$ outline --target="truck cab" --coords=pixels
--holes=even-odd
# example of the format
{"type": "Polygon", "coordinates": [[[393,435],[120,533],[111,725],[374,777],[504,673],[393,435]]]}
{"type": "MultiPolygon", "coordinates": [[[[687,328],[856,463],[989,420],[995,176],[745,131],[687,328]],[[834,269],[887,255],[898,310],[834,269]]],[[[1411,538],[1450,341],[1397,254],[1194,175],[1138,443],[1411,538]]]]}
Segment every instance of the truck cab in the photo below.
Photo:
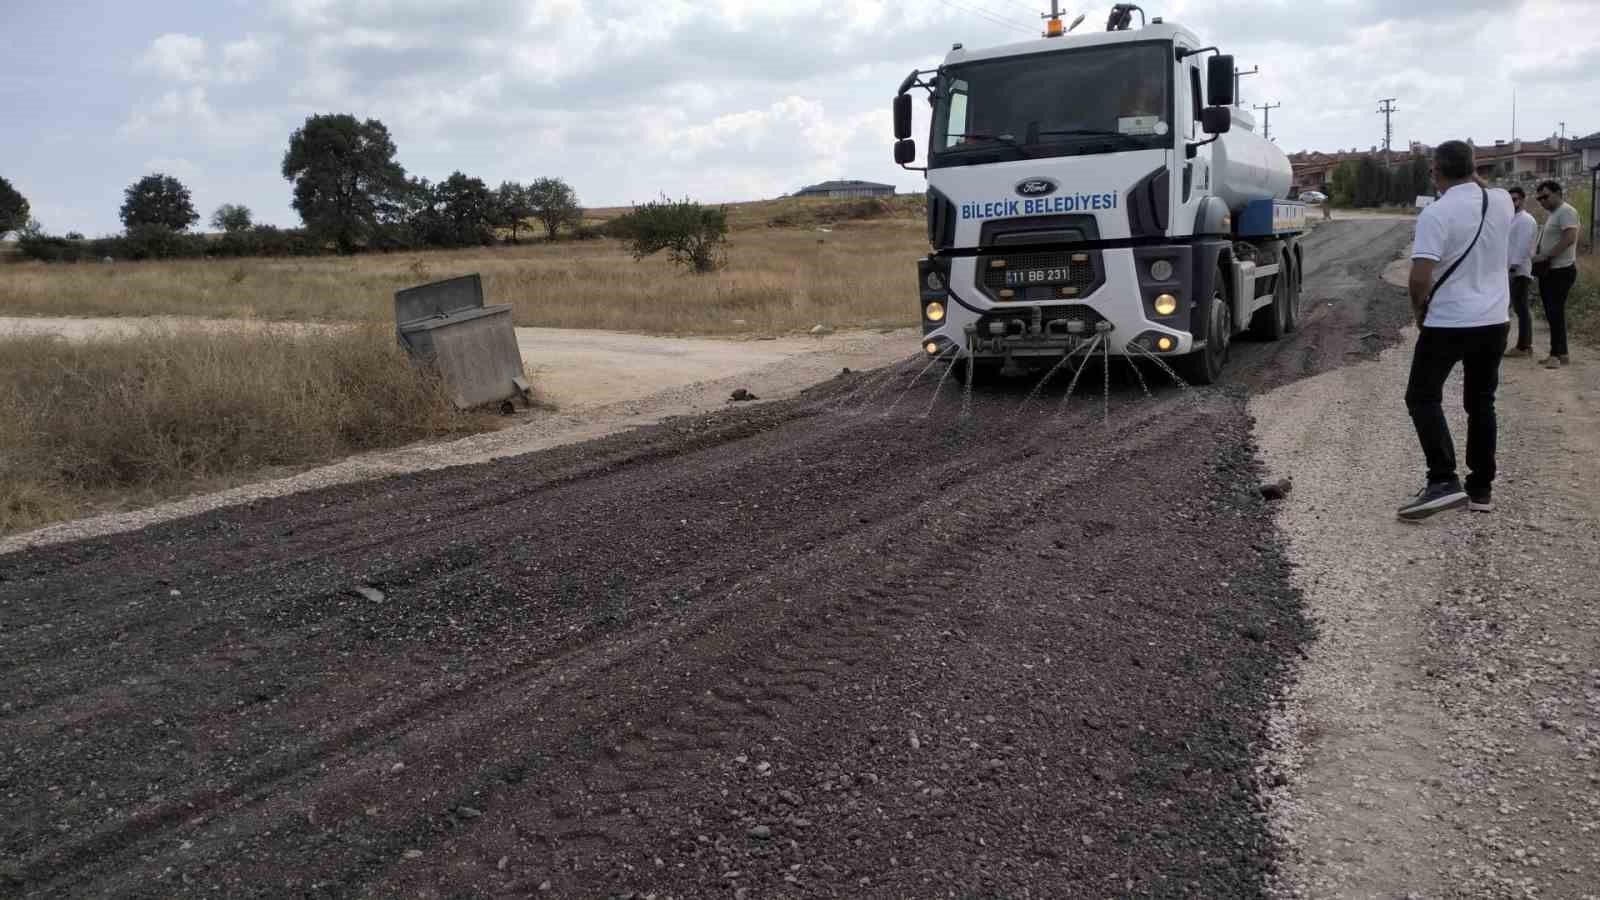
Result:
{"type": "Polygon", "coordinates": [[[1173,357],[1192,379],[1208,384],[1220,378],[1232,337],[1247,327],[1272,340],[1294,328],[1304,207],[1284,200],[1291,182],[1288,160],[1278,148],[1254,134],[1250,115],[1233,108],[1233,62],[1184,27],[1159,20],[1132,29],[1128,7],[1117,6],[1104,33],[1065,34],[1056,22],[1041,39],[978,50],[955,46],[939,67],[909,75],[895,100],[896,161],[910,168],[917,155],[910,129],[912,91],[923,90],[933,112],[926,153],[929,256],[918,262],[924,351],[931,356],[953,355],[965,362],[969,377],[981,370],[1049,365],[1077,352],[1173,357]]]}

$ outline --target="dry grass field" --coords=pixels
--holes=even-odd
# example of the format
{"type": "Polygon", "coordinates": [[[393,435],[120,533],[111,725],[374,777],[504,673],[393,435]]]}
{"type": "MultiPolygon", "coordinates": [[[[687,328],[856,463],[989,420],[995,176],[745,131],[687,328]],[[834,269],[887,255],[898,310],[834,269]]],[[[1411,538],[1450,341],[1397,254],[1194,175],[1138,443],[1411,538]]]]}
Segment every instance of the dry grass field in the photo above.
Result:
{"type": "Polygon", "coordinates": [[[136,506],[273,467],[298,467],[327,461],[356,452],[493,427],[490,417],[457,413],[435,380],[411,365],[395,344],[391,328],[377,326],[321,332],[285,328],[247,334],[155,333],[130,341],[69,342],[51,337],[0,337],[0,488],[0,533],[22,530],[95,510],[136,506]]]}
{"type": "MultiPolygon", "coordinates": [[[[0,267],[0,315],[138,316],[164,314],[294,321],[393,321],[393,291],[423,282],[473,272],[482,273],[489,303],[512,305],[517,325],[606,329],[664,334],[786,333],[825,323],[835,327],[893,327],[916,323],[915,260],[926,248],[920,207],[906,202],[883,204],[876,218],[835,221],[830,209],[848,215],[856,209],[847,202],[780,200],[729,207],[733,223],[726,270],[703,276],[680,273],[661,256],[635,261],[621,241],[601,240],[367,256],[92,264],[12,263],[0,267]],[[775,218],[791,227],[768,227],[775,218]]],[[[627,210],[591,210],[595,222],[627,210]]]]}
{"type": "MultiPolygon", "coordinates": [[[[684,275],[661,257],[635,261],[621,241],[599,240],[357,257],[55,264],[0,259],[0,315],[111,316],[185,315],[290,322],[366,322],[372,327],[326,331],[285,328],[265,332],[154,334],[134,340],[71,343],[51,338],[0,336],[0,510],[0,532],[14,532],[99,509],[126,508],[259,475],[264,470],[315,464],[360,451],[495,426],[489,418],[455,412],[433,381],[410,366],[392,339],[393,292],[419,283],[474,272],[483,275],[489,303],[510,304],[518,325],[703,335],[802,332],[821,322],[837,327],[899,327],[916,322],[915,259],[926,249],[920,197],[885,202],[782,200],[732,206],[728,268],[710,275],[684,275]]],[[[590,210],[592,224],[628,210],[590,210]]]]}

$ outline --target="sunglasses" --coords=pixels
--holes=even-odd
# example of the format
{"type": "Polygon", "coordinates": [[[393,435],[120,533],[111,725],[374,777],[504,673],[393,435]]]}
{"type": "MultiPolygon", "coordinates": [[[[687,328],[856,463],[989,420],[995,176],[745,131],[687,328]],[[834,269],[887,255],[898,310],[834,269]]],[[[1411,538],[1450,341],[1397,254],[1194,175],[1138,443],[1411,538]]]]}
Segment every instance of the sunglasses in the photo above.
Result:
{"type": "Polygon", "coordinates": [[[1551,195],[1543,193],[1535,195],[1537,200],[1542,202],[1550,199],[1551,195]]]}

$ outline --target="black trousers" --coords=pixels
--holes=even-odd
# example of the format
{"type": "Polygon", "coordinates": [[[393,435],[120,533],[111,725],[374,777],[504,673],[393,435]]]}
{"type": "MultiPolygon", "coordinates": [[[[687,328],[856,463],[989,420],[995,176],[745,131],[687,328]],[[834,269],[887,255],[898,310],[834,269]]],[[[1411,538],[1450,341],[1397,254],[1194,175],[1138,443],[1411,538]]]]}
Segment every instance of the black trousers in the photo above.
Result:
{"type": "Polygon", "coordinates": [[[1532,283],[1531,276],[1511,275],[1510,283],[1511,308],[1517,319],[1517,337],[1515,346],[1519,349],[1532,350],[1533,325],[1529,293],[1532,283]]]}
{"type": "Polygon", "coordinates": [[[1496,435],[1495,398],[1502,355],[1505,350],[1510,323],[1470,328],[1422,328],[1415,349],[1405,399],[1427,462],[1427,479],[1430,484],[1457,479],[1456,453],[1442,405],[1443,386],[1457,362],[1462,364],[1464,373],[1463,404],[1468,418],[1467,463],[1470,470],[1465,488],[1471,493],[1489,489],[1496,475],[1496,435]]]}
{"type": "Polygon", "coordinates": [[[1568,354],[1566,307],[1567,297],[1576,280],[1577,270],[1575,265],[1562,268],[1553,268],[1546,274],[1539,277],[1539,288],[1545,316],[1550,326],[1551,355],[1564,356],[1568,354]]]}

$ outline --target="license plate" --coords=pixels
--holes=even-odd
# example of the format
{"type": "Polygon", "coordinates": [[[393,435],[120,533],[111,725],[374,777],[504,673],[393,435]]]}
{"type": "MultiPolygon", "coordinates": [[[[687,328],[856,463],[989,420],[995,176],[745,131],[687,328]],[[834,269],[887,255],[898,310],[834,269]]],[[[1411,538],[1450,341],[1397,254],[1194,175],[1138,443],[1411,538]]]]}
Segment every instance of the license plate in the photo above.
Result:
{"type": "Polygon", "coordinates": [[[1005,274],[1005,284],[1009,287],[1022,287],[1038,285],[1052,285],[1072,282],[1070,271],[1068,267],[1051,267],[1047,268],[1034,268],[1007,270],[1005,274]]]}

